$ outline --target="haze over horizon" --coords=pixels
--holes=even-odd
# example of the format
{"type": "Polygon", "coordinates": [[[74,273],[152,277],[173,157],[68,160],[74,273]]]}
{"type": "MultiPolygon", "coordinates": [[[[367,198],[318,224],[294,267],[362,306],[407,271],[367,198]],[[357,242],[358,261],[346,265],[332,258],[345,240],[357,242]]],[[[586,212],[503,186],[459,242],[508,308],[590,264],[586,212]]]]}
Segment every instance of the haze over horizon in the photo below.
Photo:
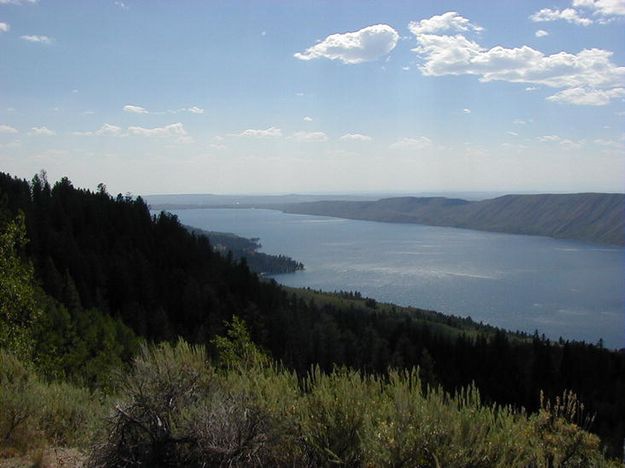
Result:
{"type": "Polygon", "coordinates": [[[111,193],[172,194],[210,193],[217,194],[491,192],[625,192],[625,0],[534,0],[523,2],[406,2],[315,1],[299,2],[178,2],[0,0],[0,162],[2,170],[27,179],[44,168],[52,181],[67,175],[76,186],[94,188],[103,181],[111,193]]]}

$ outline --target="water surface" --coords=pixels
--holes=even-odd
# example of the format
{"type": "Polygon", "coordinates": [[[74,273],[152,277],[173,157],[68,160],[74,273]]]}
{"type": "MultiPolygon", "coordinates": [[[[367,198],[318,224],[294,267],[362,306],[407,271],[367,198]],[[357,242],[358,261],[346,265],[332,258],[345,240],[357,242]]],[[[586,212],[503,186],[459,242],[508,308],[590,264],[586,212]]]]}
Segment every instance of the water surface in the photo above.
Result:
{"type": "Polygon", "coordinates": [[[464,316],[508,329],[542,333],[552,338],[580,339],[595,343],[602,337],[607,347],[625,347],[625,249],[542,237],[503,234],[409,224],[383,223],[291,214],[259,209],[190,209],[173,211],[183,223],[204,229],[234,233],[246,237],[260,237],[264,252],[276,254],[282,253],[304,263],[306,271],[275,276],[276,280],[285,285],[326,290],[357,290],[380,301],[413,306],[464,316]]]}

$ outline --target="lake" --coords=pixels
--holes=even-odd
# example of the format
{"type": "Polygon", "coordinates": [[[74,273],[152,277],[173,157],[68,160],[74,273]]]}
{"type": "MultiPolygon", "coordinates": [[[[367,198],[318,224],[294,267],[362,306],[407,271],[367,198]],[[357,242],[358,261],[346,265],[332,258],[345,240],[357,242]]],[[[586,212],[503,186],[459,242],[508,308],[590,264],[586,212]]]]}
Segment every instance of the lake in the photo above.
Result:
{"type": "Polygon", "coordinates": [[[596,343],[601,337],[609,348],[625,347],[625,249],[542,237],[503,234],[410,224],[397,224],[338,219],[318,216],[287,214],[278,211],[261,209],[190,209],[172,211],[185,224],[208,230],[230,232],[246,237],[259,237],[263,247],[261,251],[272,254],[284,254],[304,263],[306,269],[300,272],[274,276],[283,285],[328,290],[356,290],[379,301],[418,307],[461,316],[470,316],[475,320],[512,330],[544,333],[547,337],[583,340],[596,343]]]}

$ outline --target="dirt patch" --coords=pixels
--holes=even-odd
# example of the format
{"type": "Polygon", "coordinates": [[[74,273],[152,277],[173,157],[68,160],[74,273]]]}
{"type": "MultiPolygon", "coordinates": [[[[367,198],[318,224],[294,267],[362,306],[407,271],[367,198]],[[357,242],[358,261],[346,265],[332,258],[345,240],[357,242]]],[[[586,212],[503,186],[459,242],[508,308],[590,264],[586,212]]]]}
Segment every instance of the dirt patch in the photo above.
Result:
{"type": "Polygon", "coordinates": [[[42,450],[36,450],[25,455],[17,457],[5,458],[0,458],[0,468],[16,468],[31,467],[35,466],[44,468],[75,467],[83,467],[87,458],[86,454],[76,449],[68,448],[53,447],[42,450]]]}

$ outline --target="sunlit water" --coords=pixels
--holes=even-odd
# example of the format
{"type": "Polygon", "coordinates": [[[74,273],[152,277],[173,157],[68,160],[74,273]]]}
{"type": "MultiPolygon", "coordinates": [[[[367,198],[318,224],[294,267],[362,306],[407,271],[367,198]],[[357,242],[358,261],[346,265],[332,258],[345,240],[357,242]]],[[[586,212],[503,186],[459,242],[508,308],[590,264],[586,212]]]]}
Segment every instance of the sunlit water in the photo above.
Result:
{"type": "Polygon", "coordinates": [[[464,316],[508,329],[542,333],[552,338],[582,339],[593,343],[603,338],[605,346],[625,347],[625,249],[539,237],[502,234],[408,224],[381,223],[282,213],[277,211],[253,209],[192,209],[175,211],[182,223],[208,230],[230,232],[246,237],[260,237],[264,252],[288,255],[305,264],[305,271],[275,276],[276,280],[285,285],[326,290],[357,290],[380,301],[414,306],[464,316]]]}

